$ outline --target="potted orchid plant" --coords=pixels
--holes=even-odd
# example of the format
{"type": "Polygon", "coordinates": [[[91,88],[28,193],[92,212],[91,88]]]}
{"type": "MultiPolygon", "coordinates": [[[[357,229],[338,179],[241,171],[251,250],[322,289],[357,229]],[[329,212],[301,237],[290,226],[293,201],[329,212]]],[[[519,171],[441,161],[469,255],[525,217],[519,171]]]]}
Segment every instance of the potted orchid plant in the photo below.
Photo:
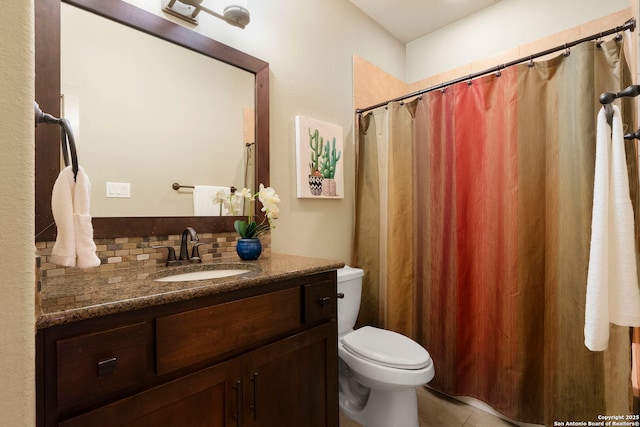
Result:
{"type": "Polygon", "coordinates": [[[253,194],[249,188],[244,188],[229,195],[225,194],[218,194],[214,199],[214,203],[219,203],[224,204],[228,211],[233,215],[237,215],[241,213],[244,202],[248,202],[248,212],[246,220],[235,220],[234,227],[240,236],[236,246],[237,253],[243,259],[250,260],[257,259],[262,251],[262,247],[259,236],[268,230],[275,228],[274,220],[278,218],[279,210],[277,205],[281,200],[274,189],[260,184],[258,193],[253,194]],[[261,220],[257,221],[255,210],[255,202],[256,196],[262,205],[261,211],[264,215],[261,220]]]}

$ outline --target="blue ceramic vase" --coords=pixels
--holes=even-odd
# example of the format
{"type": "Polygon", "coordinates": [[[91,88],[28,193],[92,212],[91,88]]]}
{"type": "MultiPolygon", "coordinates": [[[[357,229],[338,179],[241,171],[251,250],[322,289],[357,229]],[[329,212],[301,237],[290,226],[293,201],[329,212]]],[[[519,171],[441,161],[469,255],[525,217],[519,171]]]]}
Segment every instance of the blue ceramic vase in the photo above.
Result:
{"type": "Polygon", "coordinates": [[[256,260],[260,255],[262,251],[262,247],[260,239],[239,239],[237,242],[236,249],[237,253],[242,260],[256,260]]]}

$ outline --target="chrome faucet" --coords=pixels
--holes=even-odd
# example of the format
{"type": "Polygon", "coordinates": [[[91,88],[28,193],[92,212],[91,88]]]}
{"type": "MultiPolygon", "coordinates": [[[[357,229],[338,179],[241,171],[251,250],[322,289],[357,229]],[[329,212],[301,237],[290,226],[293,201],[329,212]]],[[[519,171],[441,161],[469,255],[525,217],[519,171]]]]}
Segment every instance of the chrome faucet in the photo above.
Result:
{"type": "Polygon", "coordinates": [[[187,227],[182,233],[181,242],[179,261],[184,261],[201,262],[200,258],[195,256],[191,258],[189,257],[188,244],[188,237],[190,236],[191,241],[198,241],[199,239],[197,234],[195,230],[191,227],[187,227]]]}

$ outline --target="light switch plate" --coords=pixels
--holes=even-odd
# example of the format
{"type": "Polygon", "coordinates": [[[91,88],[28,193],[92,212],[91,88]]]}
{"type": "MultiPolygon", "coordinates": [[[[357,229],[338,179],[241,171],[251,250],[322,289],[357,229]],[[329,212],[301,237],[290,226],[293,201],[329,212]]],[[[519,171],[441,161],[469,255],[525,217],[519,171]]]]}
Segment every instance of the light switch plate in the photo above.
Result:
{"type": "Polygon", "coordinates": [[[130,183],[106,182],[106,198],[130,198],[131,192],[131,187],[130,183]]]}

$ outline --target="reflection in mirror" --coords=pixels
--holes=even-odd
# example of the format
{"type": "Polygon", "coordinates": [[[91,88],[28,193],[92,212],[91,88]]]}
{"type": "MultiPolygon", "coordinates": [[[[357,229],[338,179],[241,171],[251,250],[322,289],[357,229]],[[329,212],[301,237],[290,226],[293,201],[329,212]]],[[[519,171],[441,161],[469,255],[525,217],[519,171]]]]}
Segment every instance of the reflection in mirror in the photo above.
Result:
{"type": "MultiPolygon", "coordinates": [[[[115,157],[119,166],[107,166],[104,172],[89,171],[96,193],[92,201],[94,238],[103,238],[179,234],[187,224],[204,233],[233,231],[233,217],[206,216],[193,217],[191,189],[172,190],[171,185],[175,181],[183,185],[227,185],[257,187],[258,182],[269,186],[269,72],[268,63],[201,35],[191,30],[120,0],[62,0],[66,4],[103,17],[121,26],[162,39],[187,55],[214,58],[236,70],[245,70],[246,76],[239,79],[252,82],[253,101],[245,97],[244,91],[227,91],[238,83],[226,81],[222,94],[200,98],[209,108],[219,108],[202,116],[190,111],[182,116],[204,90],[184,89],[187,94],[174,94],[177,98],[169,101],[169,92],[174,89],[166,86],[159,91],[135,92],[133,87],[125,88],[124,84],[137,83],[165,73],[175,80],[174,70],[158,69],[141,76],[132,71],[119,84],[117,103],[101,110],[99,118],[90,119],[91,102],[70,83],[65,83],[65,114],[73,115],[73,107],[77,108],[80,164],[89,169],[97,168],[107,156],[115,157]],[[154,212],[143,210],[122,213],[121,209],[100,211],[99,198],[106,199],[106,182],[130,182],[132,199],[108,200],[121,205],[134,203],[135,194],[157,192],[145,186],[164,179],[159,200],[169,210],[154,212]],[[142,121],[159,114],[160,118],[146,123],[146,129],[130,139],[125,139],[116,115],[121,106],[137,103],[137,110],[130,114],[142,121]],[[228,112],[224,109],[236,101],[240,102],[234,109],[242,109],[232,120],[240,123],[240,128],[223,135],[221,127],[211,124],[210,117],[228,112]],[[161,139],[157,129],[159,122],[172,122],[181,132],[179,136],[161,139]],[[235,141],[233,150],[241,153],[232,160],[226,153],[220,154],[212,146],[228,139],[235,141]],[[134,168],[143,175],[159,170],[160,176],[137,182],[130,166],[122,167],[124,159],[134,159],[134,168]],[[102,158],[93,161],[88,153],[94,140],[99,140],[102,158]],[[199,125],[210,126],[198,135],[185,137],[186,132],[199,125]],[[202,174],[224,169],[229,164],[233,167],[221,178],[202,174]],[[169,148],[170,160],[166,164],[157,154],[161,148],[169,148]],[[200,138],[199,148],[183,149],[185,141],[200,138]],[[143,140],[153,144],[143,149],[134,148],[143,140]],[[181,198],[184,203],[178,208],[168,200],[181,198]],[[148,113],[152,104],[161,106],[160,112],[148,113]],[[91,121],[98,121],[100,130],[92,130],[91,121]],[[247,158],[247,150],[253,151],[253,157],[247,158]],[[190,166],[202,158],[204,163],[190,166]]],[[[35,4],[36,100],[44,110],[56,116],[61,116],[61,60],[60,44],[61,0],[34,0],[35,4]]],[[[40,126],[36,131],[36,241],[54,240],[56,229],[51,212],[51,189],[60,169],[59,133],[40,126]]],[[[104,58],[103,66],[111,71],[100,82],[113,79],[125,62],[136,62],[142,57],[157,56],[147,51],[133,57],[114,59],[104,58]]],[[[213,73],[201,62],[197,67],[189,66],[189,75],[213,73]]],[[[78,38],[86,37],[95,30],[92,26],[78,38]]],[[[181,71],[180,83],[189,80],[181,71]]],[[[129,43],[121,40],[121,51],[129,43]]],[[[88,51],[83,59],[92,58],[88,51]]],[[[207,61],[201,57],[193,61],[207,61]]]]}
{"type": "Polygon", "coordinates": [[[192,190],[174,191],[171,186],[174,181],[187,186],[200,185],[222,187],[253,188],[253,182],[245,182],[245,166],[252,163],[252,145],[245,146],[253,142],[253,116],[255,76],[248,72],[98,16],[75,7],[63,4],[61,12],[61,86],[63,97],[63,115],[74,123],[76,139],[81,143],[82,165],[92,181],[92,215],[99,217],[126,216],[178,216],[201,215],[194,206],[192,190]]]}

